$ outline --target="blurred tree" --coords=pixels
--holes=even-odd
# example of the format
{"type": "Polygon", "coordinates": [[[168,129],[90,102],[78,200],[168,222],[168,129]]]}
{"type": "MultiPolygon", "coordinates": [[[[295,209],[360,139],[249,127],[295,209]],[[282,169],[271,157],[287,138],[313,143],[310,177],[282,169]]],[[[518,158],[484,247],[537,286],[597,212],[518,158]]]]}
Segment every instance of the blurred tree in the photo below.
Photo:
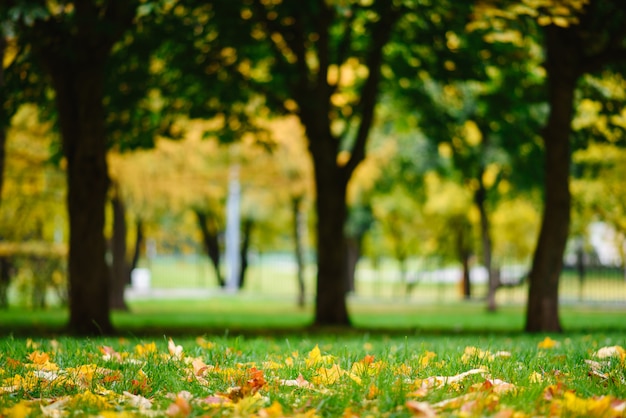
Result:
{"type": "Polygon", "coordinates": [[[550,111],[542,133],[545,150],[545,202],[541,227],[529,279],[529,289],[525,330],[529,332],[558,331],[562,330],[559,316],[558,287],[569,230],[571,197],[569,185],[573,111],[576,89],[583,74],[596,73],[606,68],[611,69],[615,64],[624,62],[626,47],[624,43],[626,33],[623,29],[623,22],[626,15],[626,4],[602,0],[570,1],[527,2],[523,3],[503,1],[496,8],[491,4],[481,2],[476,14],[488,23],[495,33],[509,30],[515,24],[531,24],[535,21],[543,30],[543,40],[547,81],[547,94],[550,111]]]}
{"type": "MultiPolygon", "coordinates": [[[[62,240],[66,232],[63,198],[65,187],[63,180],[64,172],[50,162],[50,152],[54,137],[50,122],[40,122],[37,106],[23,104],[14,116],[7,137],[7,161],[5,169],[5,184],[3,192],[3,202],[0,208],[0,228],[3,238],[0,244],[0,254],[7,262],[3,268],[7,269],[6,274],[22,279],[21,286],[30,295],[19,295],[24,299],[32,300],[31,306],[41,308],[45,306],[47,290],[51,287],[61,287],[65,285],[64,271],[58,266],[68,250],[62,240]],[[58,281],[54,283],[52,274],[56,271],[58,281]]],[[[6,288],[9,284],[7,280],[0,289],[0,305],[7,306],[6,288]]]]}
{"type": "MultiPolygon", "coordinates": [[[[389,39],[394,23],[400,16],[400,9],[391,0],[377,0],[369,3],[312,1],[298,2],[268,2],[256,0],[248,4],[231,6],[232,2],[215,2],[209,7],[220,12],[216,23],[220,24],[218,44],[207,39],[205,43],[196,43],[199,50],[194,55],[201,61],[215,51],[219,52],[224,64],[220,71],[229,73],[228,78],[238,81],[243,87],[234,91],[247,90],[263,97],[272,110],[280,113],[297,115],[304,127],[314,165],[316,193],[318,278],[316,292],[315,325],[346,325],[350,323],[345,299],[347,288],[345,263],[346,257],[345,223],[347,214],[346,203],[346,188],[353,171],[365,156],[365,146],[373,120],[384,47],[389,39]]],[[[211,74],[211,67],[201,67],[211,74]]]]}

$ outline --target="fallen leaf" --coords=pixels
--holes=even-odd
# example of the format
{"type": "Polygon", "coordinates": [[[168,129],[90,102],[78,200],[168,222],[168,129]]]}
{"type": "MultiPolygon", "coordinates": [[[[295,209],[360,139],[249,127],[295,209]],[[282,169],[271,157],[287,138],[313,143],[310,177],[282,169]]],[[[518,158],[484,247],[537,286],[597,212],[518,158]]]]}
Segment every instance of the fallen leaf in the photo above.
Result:
{"type": "Polygon", "coordinates": [[[299,376],[295,379],[291,379],[287,380],[283,379],[279,380],[279,383],[284,386],[293,386],[297,387],[310,389],[314,386],[304,378],[301,373],[299,376]]]}
{"type": "Polygon", "coordinates": [[[557,347],[559,344],[559,342],[550,338],[551,337],[547,336],[542,341],[538,343],[538,348],[541,349],[551,349],[557,347]]]}
{"type": "Polygon", "coordinates": [[[433,418],[437,416],[436,412],[430,404],[426,402],[421,402],[412,400],[408,400],[405,404],[411,413],[416,417],[429,418],[433,418]]]}

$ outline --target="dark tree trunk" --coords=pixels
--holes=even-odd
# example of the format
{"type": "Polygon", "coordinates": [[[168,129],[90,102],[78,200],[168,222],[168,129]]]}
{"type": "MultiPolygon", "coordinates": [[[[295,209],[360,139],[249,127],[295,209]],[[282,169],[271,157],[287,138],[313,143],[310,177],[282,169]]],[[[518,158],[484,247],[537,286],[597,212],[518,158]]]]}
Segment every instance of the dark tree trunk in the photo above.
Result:
{"type": "Polygon", "coordinates": [[[221,255],[219,243],[219,230],[216,221],[208,214],[197,209],[195,211],[199,227],[202,235],[204,247],[213,265],[219,287],[225,287],[226,283],[224,278],[221,273],[220,262],[221,255]]]}
{"type": "Polygon", "coordinates": [[[346,255],[346,270],[347,290],[349,292],[355,292],[355,283],[356,267],[360,258],[361,254],[361,244],[362,236],[348,236],[346,239],[347,252],[346,255]]]}
{"type": "Polygon", "coordinates": [[[72,332],[79,334],[106,334],[114,331],[110,320],[109,297],[109,273],[105,258],[106,245],[103,233],[105,217],[105,207],[108,183],[106,160],[106,143],[104,133],[104,114],[102,104],[102,95],[104,64],[101,59],[95,59],[100,62],[99,68],[84,68],[90,64],[77,65],[70,62],[52,72],[63,140],[64,153],[67,159],[68,192],[67,203],[69,214],[69,294],[70,314],[69,327],[72,332]]]}
{"type": "Polygon", "coordinates": [[[240,262],[239,281],[238,285],[240,290],[243,288],[247,270],[249,262],[248,257],[249,248],[250,244],[250,239],[254,223],[255,222],[251,219],[248,218],[244,220],[242,230],[242,239],[240,249],[240,262]]]}
{"type": "Polygon", "coordinates": [[[0,257],[0,309],[4,309],[8,308],[8,289],[10,282],[11,274],[13,267],[10,257],[2,256],[4,257],[0,257]]]}
{"type": "Polygon", "coordinates": [[[106,243],[103,231],[105,222],[105,210],[108,182],[106,155],[105,118],[103,102],[107,60],[114,43],[131,23],[134,12],[135,2],[108,2],[106,7],[87,2],[77,3],[74,12],[75,20],[71,22],[60,22],[53,19],[37,20],[32,28],[33,51],[41,61],[45,70],[50,77],[55,94],[55,99],[64,155],[67,163],[67,204],[69,216],[69,246],[68,275],[70,316],[68,326],[70,332],[83,335],[112,333],[113,327],[110,318],[109,295],[110,273],[105,259],[106,243]]]}
{"type": "Polygon", "coordinates": [[[339,170],[333,157],[325,167],[319,160],[315,165],[316,189],[317,200],[316,202],[318,219],[317,226],[317,263],[318,269],[316,294],[315,325],[350,325],[346,300],[346,294],[348,290],[345,264],[346,260],[346,241],[344,233],[344,226],[347,214],[346,195],[347,179],[342,179],[340,175],[332,175],[339,170]]]}
{"type": "Polygon", "coordinates": [[[574,93],[577,80],[580,57],[576,42],[569,38],[572,30],[551,26],[546,28],[546,42],[548,85],[550,110],[549,118],[543,132],[543,138],[545,146],[545,202],[540,232],[529,277],[529,287],[525,331],[530,332],[558,332],[562,330],[559,315],[558,290],[570,220],[570,191],[569,187],[570,157],[570,133],[573,110],[574,93]]]}
{"type": "Polygon", "coordinates": [[[495,312],[497,308],[495,298],[497,289],[499,285],[498,278],[494,272],[492,260],[493,247],[491,238],[490,223],[486,207],[487,193],[483,180],[484,169],[481,169],[477,178],[479,186],[474,195],[474,201],[478,208],[480,217],[480,222],[481,242],[483,258],[483,264],[487,272],[488,283],[487,304],[488,311],[495,312]]]}
{"type": "Polygon", "coordinates": [[[111,285],[109,298],[110,308],[114,310],[128,310],[124,297],[124,293],[126,286],[130,281],[131,270],[127,260],[127,227],[125,206],[117,186],[115,186],[113,192],[111,203],[113,211],[113,231],[111,241],[111,252],[112,256],[111,271],[111,285]]]}
{"type": "Polygon", "coordinates": [[[457,250],[462,266],[462,292],[464,299],[471,300],[471,284],[470,261],[471,252],[468,248],[466,234],[468,229],[462,226],[457,230],[457,250]]]}
{"type": "MultiPolygon", "coordinates": [[[[6,130],[9,124],[9,115],[4,112],[4,101],[8,99],[5,92],[4,65],[0,65],[0,140],[0,201],[1,203],[3,189],[5,168],[6,150],[6,130]]],[[[4,61],[5,52],[6,50],[7,42],[4,36],[0,34],[0,64],[4,61]]]]}
{"type": "Polygon", "coordinates": [[[297,302],[298,306],[303,307],[305,306],[305,291],[304,270],[305,266],[304,261],[304,249],[303,238],[304,222],[301,208],[303,197],[301,196],[293,196],[292,201],[293,227],[294,248],[297,270],[298,297],[297,302]]]}
{"type": "MultiPolygon", "coordinates": [[[[141,252],[141,248],[144,242],[143,223],[141,219],[136,219],[136,238],[132,256],[130,264],[130,271],[134,270],[137,267],[141,252]]],[[[130,284],[131,277],[129,275],[127,284],[130,284]]]]}

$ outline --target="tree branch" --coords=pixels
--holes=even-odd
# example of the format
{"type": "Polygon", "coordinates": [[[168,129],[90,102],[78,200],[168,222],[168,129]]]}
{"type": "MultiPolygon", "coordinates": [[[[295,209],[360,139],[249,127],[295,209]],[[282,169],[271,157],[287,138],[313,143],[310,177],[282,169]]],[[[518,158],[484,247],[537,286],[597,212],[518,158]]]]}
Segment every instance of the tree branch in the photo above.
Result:
{"type": "Polygon", "coordinates": [[[361,118],[360,123],[349,161],[343,168],[345,177],[349,178],[352,173],[357,166],[365,157],[365,149],[370,130],[374,119],[374,111],[377,101],[379,89],[379,83],[381,75],[381,67],[383,60],[383,49],[389,40],[394,26],[401,14],[400,10],[394,8],[392,0],[380,0],[375,4],[380,4],[381,16],[371,33],[371,42],[368,55],[366,61],[369,72],[368,76],[362,88],[359,102],[356,108],[360,111],[361,118]]]}

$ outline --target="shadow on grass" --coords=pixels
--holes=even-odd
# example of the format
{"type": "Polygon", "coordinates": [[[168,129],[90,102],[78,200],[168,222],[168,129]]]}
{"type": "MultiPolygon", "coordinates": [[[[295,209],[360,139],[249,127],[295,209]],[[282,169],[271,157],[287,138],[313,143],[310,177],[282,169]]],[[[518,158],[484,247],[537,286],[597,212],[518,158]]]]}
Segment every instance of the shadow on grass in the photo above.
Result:
{"type": "MultiPolygon", "coordinates": [[[[381,335],[396,336],[437,335],[515,335],[523,333],[524,319],[524,308],[520,306],[502,307],[495,313],[487,312],[483,303],[467,302],[445,305],[383,304],[354,303],[350,308],[353,327],[311,326],[313,319],[312,308],[297,308],[292,302],[237,300],[209,301],[165,301],[133,303],[129,312],[116,312],[111,315],[116,332],[119,337],[206,336],[279,337],[283,336],[336,335],[381,335]]],[[[20,309],[0,310],[0,336],[53,338],[68,335],[65,330],[68,317],[67,311],[62,309],[51,309],[44,311],[32,311],[20,309]]],[[[626,308],[569,306],[561,308],[561,321],[567,334],[609,333],[626,332],[626,308]]]]}

